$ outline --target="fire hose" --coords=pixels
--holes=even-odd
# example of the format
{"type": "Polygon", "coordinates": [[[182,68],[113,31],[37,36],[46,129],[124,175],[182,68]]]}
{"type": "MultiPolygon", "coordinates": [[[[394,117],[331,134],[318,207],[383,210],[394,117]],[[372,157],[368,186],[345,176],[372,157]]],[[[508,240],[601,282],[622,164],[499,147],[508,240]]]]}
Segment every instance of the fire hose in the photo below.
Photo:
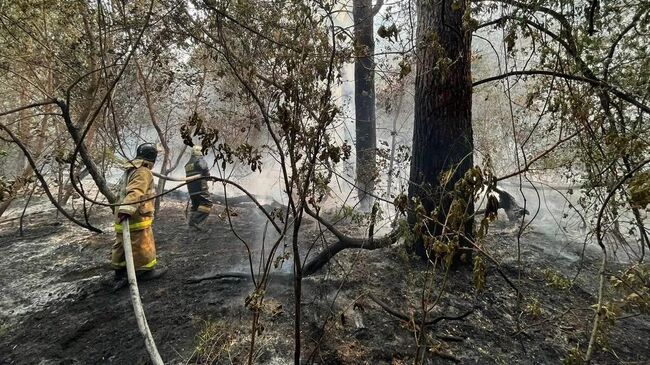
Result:
{"type": "MultiPolygon", "coordinates": [[[[123,244],[127,269],[127,274],[129,285],[130,295],[139,331],[144,339],[146,348],[149,354],[151,360],[154,365],[165,365],[158,351],[146,319],[139,293],[133,258],[130,234],[129,219],[125,219],[122,223],[123,239],[123,244]]],[[[200,176],[189,178],[178,178],[162,175],[154,172],[153,175],[166,180],[187,182],[201,178],[200,176]]]]}
{"type": "Polygon", "coordinates": [[[146,348],[154,365],[164,365],[161,357],[158,351],[147,322],[139,293],[133,258],[129,225],[129,219],[125,219],[122,223],[123,237],[123,244],[127,269],[127,274],[129,285],[131,301],[133,306],[134,312],[136,318],[139,331],[144,339],[146,348]]]}

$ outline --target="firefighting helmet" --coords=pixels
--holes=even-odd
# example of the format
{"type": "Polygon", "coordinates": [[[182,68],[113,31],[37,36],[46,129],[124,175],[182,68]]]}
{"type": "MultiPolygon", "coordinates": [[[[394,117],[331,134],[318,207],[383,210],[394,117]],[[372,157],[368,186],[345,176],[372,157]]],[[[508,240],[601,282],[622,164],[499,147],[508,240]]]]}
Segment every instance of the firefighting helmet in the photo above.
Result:
{"type": "Polygon", "coordinates": [[[203,149],[201,145],[194,145],[192,148],[192,155],[197,156],[203,156],[203,149]]]}
{"type": "Polygon", "coordinates": [[[150,162],[154,163],[156,159],[158,151],[155,145],[150,143],[144,143],[139,146],[138,145],[136,158],[142,159],[150,162]]]}

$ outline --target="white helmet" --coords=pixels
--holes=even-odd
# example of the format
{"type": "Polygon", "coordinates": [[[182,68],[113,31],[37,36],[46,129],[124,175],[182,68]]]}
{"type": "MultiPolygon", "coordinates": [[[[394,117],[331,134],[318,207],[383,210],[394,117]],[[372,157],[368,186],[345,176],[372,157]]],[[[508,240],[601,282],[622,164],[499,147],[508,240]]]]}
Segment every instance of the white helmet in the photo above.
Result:
{"type": "Polygon", "coordinates": [[[194,145],[192,148],[192,155],[197,156],[203,156],[203,150],[201,145],[194,145]]]}

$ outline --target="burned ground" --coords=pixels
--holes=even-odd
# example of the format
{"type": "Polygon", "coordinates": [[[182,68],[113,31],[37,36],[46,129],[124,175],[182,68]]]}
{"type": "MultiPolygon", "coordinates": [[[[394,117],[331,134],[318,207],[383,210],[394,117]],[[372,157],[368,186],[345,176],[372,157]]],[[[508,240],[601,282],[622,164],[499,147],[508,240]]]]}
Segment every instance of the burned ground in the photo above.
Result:
{"type": "MultiPolygon", "coordinates": [[[[134,318],[127,290],[111,292],[112,279],[108,260],[113,237],[109,215],[97,215],[92,221],[108,233],[93,235],[60,219],[51,210],[30,216],[25,223],[24,237],[19,237],[16,219],[0,226],[0,295],[0,364],[146,364],[148,358],[134,318]]],[[[522,261],[515,258],[516,229],[504,222],[496,222],[485,246],[501,264],[501,270],[521,289],[523,297],[518,311],[515,292],[488,261],[486,288],[477,294],[472,284],[472,271],[460,270],[449,273],[446,292],[429,317],[460,314],[473,308],[473,312],[461,321],[442,321],[425,332],[438,344],[428,350],[442,355],[432,357],[429,363],[498,364],[560,364],[574,346],[586,350],[595,300],[593,282],[598,254],[587,249],[581,274],[569,289],[548,280],[549,271],[560,277],[571,277],[578,268],[581,247],[568,247],[561,251],[549,245],[549,238],[531,228],[521,237],[522,261]]],[[[248,262],[245,246],[233,234],[220,206],[209,219],[209,231],[194,235],[185,227],[184,203],[166,201],[155,223],[159,261],[169,270],[164,279],[140,284],[140,291],[150,327],[165,363],[242,363],[247,352],[252,314],[243,303],[253,289],[252,281],[236,277],[187,283],[190,278],[217,272],[247,272],[248,262]]],[[[305,361],[321,364],[408,364],[414,355],[416,342],[410,324],[387,313],[369,295],[379,299],[399,313],[413,313],[424,268],[417,265],[405,270],[407,257],[399,244],[389,248],[372,251],[350,251],[340,254],[325,270],[304,280],[303,311],[303,352],[305,361]]],[[[292,364],[293,288],[288,267],[275,271],[266,294],[254,361],[260,364],[292,364]]],[[[603,364],[650,362],[650,322],[647,316],[626,316],[608,330],[609,350],[598,349],[594,363],[603,364]]],[[[260,241],[260,218],[253,208],[239,207],[231,220],[238,234],[246,240],[260,241]]],[[[308,243],[317,233],[316,224],[309,223],[301,239],[308,243]]]]}

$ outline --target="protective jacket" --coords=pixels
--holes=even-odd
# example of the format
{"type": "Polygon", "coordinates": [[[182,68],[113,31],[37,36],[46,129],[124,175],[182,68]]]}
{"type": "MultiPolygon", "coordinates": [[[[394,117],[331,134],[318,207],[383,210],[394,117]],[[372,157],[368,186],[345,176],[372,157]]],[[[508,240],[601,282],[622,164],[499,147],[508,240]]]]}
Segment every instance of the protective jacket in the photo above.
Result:
{"type": "MultiPolygon", "coordinates": [[[[191,201],[191,213],[188,224],[196,228],[207,219],[211,211],[212,203],[210,199],[210,195],[206,178],[190,182],[187,186],[191,201]]],[[[197,176],[210,176],[208,165],[202,155],[197,153],[198,154],[193,154],[188,162],[185,166],[186,173],[186,177],[189,178],[197,176]]]]}
{"type": "MultiPolygon", "coordinates": [[[[193,155],[185,166],[186,176],[188,178],[199,175],[207,177],[210,176],[208,166],[205,160],[202,156],[197,156],[193,155]]],[[[208,187],[206,179],[202,179],[188,183],[188,191],[190,196],[208,192],[208,187]]]]}
{"type": "Polygon", "coordinates": [[[116,240],[112,250],[112,266],[116,269],[126,268],[122,234],[122,226],[119,221],[118,213],[129,214],[129,226],[135,266],[136,270],[152,270],[156,264],[156,250],[152,227],[154,212],[154,200],[141,201],[156,195],[155,194],[152,171],[153,163],[139,159],[130,162],[127,166],[121,181],[120,196],[120,203],[126,204],[115,208],[115,222],[116,240]]]}

